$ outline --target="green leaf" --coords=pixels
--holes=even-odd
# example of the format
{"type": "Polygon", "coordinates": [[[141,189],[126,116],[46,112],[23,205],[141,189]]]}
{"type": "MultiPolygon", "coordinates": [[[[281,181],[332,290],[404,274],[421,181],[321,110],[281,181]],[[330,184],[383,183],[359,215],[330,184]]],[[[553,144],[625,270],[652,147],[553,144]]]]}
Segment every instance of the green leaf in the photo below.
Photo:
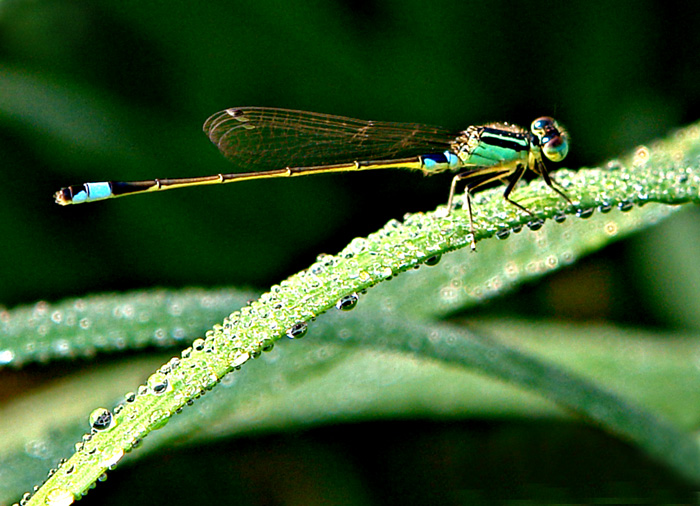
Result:
{"type": "MultiPolygon", "coordinates": [[[[696,125],[601,168],[558,172],[556,178],[575,203],[575,208],[536,181],[516,191],[512,197],[533,211],[537,218],[548,220],[541,230],[516,234],[518,238],[500,242],[495,238],[521,229],[532,220],[499,197],[502,188],[480,193],[476,199],[476,237],[481,251],[462,260],[492,273],[475,284],[469,274],[449,265],[450,287],[463,293],[454,297],[445,291],[445,273],[416,299],[429,306],[437,288],[452,303],[427,311],[398,310],[390,301],[402,299],[400,295],[367,305],[368,313],[354,312],[352,318],[341,324],[329,315],[314,323],[315,318],[345,299],[433,260],[471,243],[469,220],[461,209],[446,217],[444,210],[407,216],[402,224],[394,220],[370,237],[354,239],[338,256],[322,255],[312,266],[280,283],[254,302],[231,314],[175,359],[160,367],[148,380],[114,410],[114,423],[105,430],[94,431],[31,498],[29,504],[71,500],[86,492],[93,483],[145,437],[188,404],[199,399],[207,390],[224,391],[226,383],[242,396],[238,405],[252,426],[270,424],[288,427],[291,420],[323,421],[330,399],[314,411],[308,402],[291,402],[288,411],[277,413],[273,408],[261,409],[258,399],[267,392],[263,382],[239,387],[238,374],[226,375],[273,347],[275,341],[286,334],[298,338],[307,325],[318,328],[325,324],[334,344],[287,344],[286,348],[309,346],[302,354],[300,371],[271,382],[287,401],[295,398],[281,386],[308,385],[316,393],[329,391],[326,376],[335,378],[346,362],[368,358],[379,362],[351,363],[352,376],[381,384],[376,397],[363,393],[348,397],[333,412],[355,413],[362,399],[377,400],[368,409],[369,416],[415,414],[416,404],[429,412],[436,407],[461,412],[455,391],[469,398],[473,392],[454,374],[477,373],[526,388],[633,441],[686,476],[700,483],[700,455],[693,437],[608,390],[527,353],[482,336],[428,321],[420,321],[458,308],[569,263],[618,236],[642,228],[666,215],[668,211],[648,203],[673,204],[697,202],[700,179],[698,161],[700,128],[696,125]],[[427,361],[444,370],[444,390],[406,381],[410,394],[403,408],[389,395],[392,371],[405,368],[418,377],[427,361]],[[554,233],[563,214],[577,214],[589,220],[568,218],[565,232],[554,233]],[[485,252],[487,242],[507,251],[499,255],[485,252]],[[615,207],[637,217],[636,223],[617,211],[606,213],[615,207]],[[557,243],[550,252],[542,248],[549,239],[557,243]],[[363,344],[362,353],[358,352],[355,344],[363,344]],[[415,396],[423,390],[426,397],[415,396]]],[[[266,378],[295,364],[293,355],[280,357],[266,378]]],[[[59,441],[52,428],[43,428],[43,440],[59,441]]],[[[27,448],[27,439],[18,435],[16,448],[27,448]]],[[[208,425],[216,427],[220,420],[210,420],[208,425]]],[[[245,367],[251,376],[257,367],[245,367]]],[[[244,418],[235,427],[247,427],[244,418]]],[[[223,403],[228,412],[234,404],[223,403]]]]}

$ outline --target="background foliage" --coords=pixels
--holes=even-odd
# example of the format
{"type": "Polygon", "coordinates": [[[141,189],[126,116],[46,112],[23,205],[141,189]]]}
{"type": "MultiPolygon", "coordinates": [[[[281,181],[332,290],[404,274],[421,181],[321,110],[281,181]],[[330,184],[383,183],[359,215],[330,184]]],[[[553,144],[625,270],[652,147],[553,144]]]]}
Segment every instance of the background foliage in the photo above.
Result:
{"type": "MultiPolygon", "coordinates": [[[[699,117],[700,34],[678,28],[698,25],[700,10],[675,2],[449,2],[260,1],[255,2],[0,0],[0,181],[4,190],[0,210],[5,242],[0,252],[0,300],[7,306],[99,292],[140,288],[231,285],[263,288],[310,263],[319,252],[336,252],[354,236],[364,235],[408,211],[429,210],[446,199],[450,176],[425,179],[419,174],[373,172],[182,191],[61,209],[50,198],[59,187],[86,181],[196,175],[229,171],[230,167],[201,133],[200,126],[211,113],[232,106],[253,105],[295,108],[373,119],[434,123],[457,129],[484,121],[505,120],[527,125],[536,115],[551,114],[569,127],[574,143],[566,166],[594,165],[699,117]]],[[[551,440],[552,427],[532,422],[453,422],[331,427],[315,432],[229,443],[252,453],[243,460],[258,463],[259,473],[229,467],[224,486],[239,490],[265,485],[266,470],[304,467],[304,477],[324,471],[314,485],[328,487],[350,479],[357,501],[407,502],[400,494],[378,495],[390,475],[392,491],[417,481],[431,490],[454,486],[460,466],[437,479],[430,472],[430,460],[404,464],[406,455],[428,455],[444,463],[445,453],[427,441],[449,446],[457,440],[467,455],[496,455],[483,466],[485,476],[499,484],[506,464],[514,487],[538,459],[561,463],[525,479],[556,490],[607,484],[605,473],[591,483],[581,479],[581,471],[593,467],[611,472],[627,459],[636,460],[623,445],[585,428],[557,425],[562,444],[551,440]],[[591,454],[571,445],[584,437],[591,454]],[[372,464],[377,451],[387,456],[384,464],[372,464]],[[369,434],[377,443],[363,448],[369,434]]],[[[487,306],[490,312],[559,319],[600,320],[677,330],[698,329],[698,219],[694,210],[557,274],[545,284],[532,285],[487,306]]],[[[83,366],[67,363],[1,373],[2,400],[83,366]]],[[[208,454],[172,455],[171,475],[213,472],[218,466],[196,460],[227,459],[219,443],[208,454]]],[[[639,473],[612,479],[640,483],[656,470],[643,467],[639,473]]],[[[122,492],[150,497],[152,488],[122,492]]],[[[310,498],[290,483],[283,489],[310,498]]],[[[472,461],[460,454],[457,462],[472,461]]]]}

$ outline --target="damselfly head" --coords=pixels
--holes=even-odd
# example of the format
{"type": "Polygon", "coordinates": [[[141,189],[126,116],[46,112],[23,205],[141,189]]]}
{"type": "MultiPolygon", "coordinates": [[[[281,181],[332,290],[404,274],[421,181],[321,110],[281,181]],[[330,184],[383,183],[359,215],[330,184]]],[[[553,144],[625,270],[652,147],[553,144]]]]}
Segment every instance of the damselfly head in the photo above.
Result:
{"type": "Polygon", "coordinates": [[[568,132],[551,117],[541,117],[533,121],[531,128],[532,133],[536,136],[539,141],[540,146],[546,158],[554,162],[558,162],[564,159],[568,153],[569,145],[568,132]]]}

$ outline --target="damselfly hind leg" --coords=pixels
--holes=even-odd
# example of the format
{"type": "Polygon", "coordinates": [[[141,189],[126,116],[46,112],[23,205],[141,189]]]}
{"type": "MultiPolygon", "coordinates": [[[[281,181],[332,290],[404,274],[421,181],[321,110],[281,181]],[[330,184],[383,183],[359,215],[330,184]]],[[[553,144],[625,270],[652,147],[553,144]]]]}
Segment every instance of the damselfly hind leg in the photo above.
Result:
{"type": "MultiPolygon", "coordinates": [[[[471,241],[471,247],[472,251],[476,251],[475,232],[471,202],[471,192],[482,186],[501,180],[503,180],[514,174],[520,174],[514,178],[515,182],[511,184],[514,186],[520,178],[524,170],[520,165],[516,170],[509,167],[502,168],[484,167],[478,167],[466,172],[458,174],[453,178],[448,201],[448,214],[451,212],[456,186],[459,181],[466,180],[465,196],[466,196],[468,214],[470,223],[471,241]]],[[[516,206],[521,208],[529,212],[517,203],[516,206]]],[[[505,194],[507,200],[511,202],[505,194]]],[[[507,188],[508,195],[510,193],[507,188]]]]}
{"type": "MultiPolygon", "coordinates": [[[[473,222],[470,193],[467,187],[465,191],[469,221],[470,222],[471,244],[472,251],[476,251],[475,234],[475,230],[473,222]]],[[[466,172],[453,177],[447,204],[447,216],[450,216],[453,206],[453,202],[457,183],[466,177],[466,172]]]]}

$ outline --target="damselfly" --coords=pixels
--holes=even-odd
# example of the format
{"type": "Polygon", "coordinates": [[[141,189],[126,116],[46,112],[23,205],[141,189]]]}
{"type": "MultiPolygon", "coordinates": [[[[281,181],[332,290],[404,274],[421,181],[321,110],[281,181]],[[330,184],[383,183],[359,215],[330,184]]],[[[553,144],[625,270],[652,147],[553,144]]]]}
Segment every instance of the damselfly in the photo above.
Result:
{"type": "Polygon", "coordinates": [[[204,131],[223,154],[244,172],[199,177],[123,182],[86,183],[61,189],[55,196],[56,202],[63,205],[91,202],[115,197],[176,188],[250,180],[339,172],[400,168],[420,171],[427,175],[448,171],[457,173],[452,180],[446,211],[451,211],[457,183],[466,182],[466,198],[472,236],[472,248],[475,248],[471,193],[493,182],[501,182],[507,185],[503,195],[508,202],[532,216],[531,211],[509,197],[516,184],[528,169],[541,176],[547,185],[571,203],[569,197],[555,187],[544,163],[545,158],[554,162],[563,160],[568,151],[568,134],[552,117],[541,117],[532,122],[530,131],[507,123],[492,123],[480,126],[472,126],[458,133],[439,127],[420,124],[367,121],[316,113],[270,108],[243,107],[227,109],[210,117],[204,124],[204,131]]]}

